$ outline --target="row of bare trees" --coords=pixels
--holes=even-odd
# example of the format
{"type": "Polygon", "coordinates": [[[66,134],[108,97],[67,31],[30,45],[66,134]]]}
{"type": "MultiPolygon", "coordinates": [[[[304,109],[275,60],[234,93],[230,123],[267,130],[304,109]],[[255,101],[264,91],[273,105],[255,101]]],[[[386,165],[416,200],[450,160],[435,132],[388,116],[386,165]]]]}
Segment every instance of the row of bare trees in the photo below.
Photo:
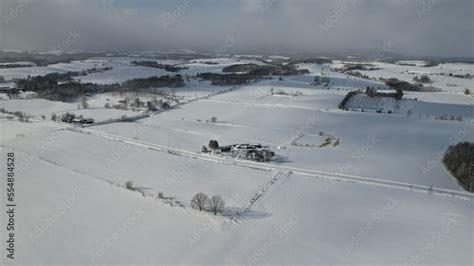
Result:
{"type": "MultiPolygon", "coordinates": [[[[192,198],[191,203],[191,207],[200,211],[207,211],[211,212],[215,215],[216,215],[224,210],[225,204],[224,200],[218,195],[212,196],[210,199],[206,194],[202,193],[198,193],[192,198]]],[[[125,188],[126,188],[130,190],[136,190],[132,181],[127,181],[125,184],[125,188]]],[[[159,198],[164,199],[163,193],[159,192],[159,198]]]]}
{"type": "Polygon", "coordinates": [[[222,212],[225,206],[225,202],[224,201],[220,196],[216,195],[210,198],[205,194],[203,193],[198,193],[192,198],[191,203],[191,207],[196,209],[200,211],[209,211],[215,214],[222,212]]]}

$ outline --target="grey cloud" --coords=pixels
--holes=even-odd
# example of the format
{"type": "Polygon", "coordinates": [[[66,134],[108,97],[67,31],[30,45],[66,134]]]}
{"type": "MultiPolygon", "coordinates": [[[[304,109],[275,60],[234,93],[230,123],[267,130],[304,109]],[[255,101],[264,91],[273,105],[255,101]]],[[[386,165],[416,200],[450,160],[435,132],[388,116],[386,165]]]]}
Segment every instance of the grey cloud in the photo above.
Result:
{"type": "Polygon", "coordinates": [[[230,0],[146,1],[84,0],[47,0],[43,1],[25,0],[1,0],[0,5],[1,14],[0,27],[0,49],[26,49],[49,50],[65,42],[72,31],[81,35],[70,44],[70,49],[104,49],[125,48],[148,49],[195,49],[205,51],[213,51],[224,44],[229,34],[239,40],[229,48],[229,52],[262,51],[281,53],[301,51],[314,53],[334,50],[376,48],[388,40],[395,43],[393,52],[412,55],[455,56],[473,56],[473,0],[387,0],[383,1],[371,0],[246,0],[236,1],[230,0]]]}

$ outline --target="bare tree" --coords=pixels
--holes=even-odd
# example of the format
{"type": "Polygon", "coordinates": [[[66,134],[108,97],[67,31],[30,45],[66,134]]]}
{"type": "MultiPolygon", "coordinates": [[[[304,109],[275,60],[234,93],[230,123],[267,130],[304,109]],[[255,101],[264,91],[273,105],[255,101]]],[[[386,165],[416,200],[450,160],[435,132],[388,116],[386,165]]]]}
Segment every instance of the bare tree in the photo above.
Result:
{"type": "Polygon", "coordinates": [[[51,116],[51,120],[56,121],[57,120],[57,116],[54,112],[51,116]]]}
{"type": "Polygon", "coordinates": [[[211,150],[212,148],[213,152],[214,154],[215,152],[215,151],[218,147],[219,149],[219,145],[217,141],[215,140],[210,140],[208,145],[211,150]]]}
{"type": "Polygon", "coordinates": [[[217,214],[217,213],[222,211],[224,209],[225,203],[223,199],[220,196],[216,195],[217,196],[213,196],[209,201],[209,211],[213,212],[216,216],[217,214]]]}
{"type": "Polygon", "coordinates": [[[212,123],[216,123],[217,121],[217,117],[212,117],[211,120],[212,123]]]}
{"type": "Polygon", "coordinates": [[[20,122],[29,122],[30,116],[27,114],[20,112],[18,112],[16,113],[20,122]]]}
{"type": "Polygon", "coordinates": [[[81,105],[83,109],[87,109],[89,106],[88,102],[86,97],[83,97],[81,100],[81,105]]]}
{"type": "Polygon", "coordinates": [[[207,195],[203,193],[198,193],[192,198],[191,203],[191,207],[196,209],[201,210],[199,211],[205,210],[209,200],[207,195]]]}
{"type": "Polygon", "coordinates": [[[418,83],[432,83],[432,82],[429,76],[427,75],[421,75],[420,79],[418,76],[415,76],[412,80],[418,83]]]}
{"type": "Polygon", "coordinates": [[[134,190],[133,183],[132,181],[128,181],[125,183],[125,187],[130,190],[134,190]]]}

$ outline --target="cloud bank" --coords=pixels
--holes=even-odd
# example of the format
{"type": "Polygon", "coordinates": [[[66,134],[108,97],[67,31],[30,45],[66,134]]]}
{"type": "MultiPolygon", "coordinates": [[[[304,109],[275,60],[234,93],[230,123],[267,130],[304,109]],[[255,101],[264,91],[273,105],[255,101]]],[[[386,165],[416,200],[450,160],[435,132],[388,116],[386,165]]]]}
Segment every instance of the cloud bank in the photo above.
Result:
{"type": "Polygon", "coordinates": [[[387,42],[393,43],[393,52],[409,55],[436,56],[473,56],[473,10],[473,1],[469,0],[268,0],[163,0],[158,1],[146,0],[131,1],[109,0],[1,0],[0,5],[0,49],[37,50],[50,50],[59,47],[69,50],[145,49],[152,50],[188,49],[206,52],[221,51],[224,46],[227,53],[286,53],[342,51],[362,49],[376,49],[387,42]],[[226,45],[229,39],[233,40],[232,45],[226,45]]]}

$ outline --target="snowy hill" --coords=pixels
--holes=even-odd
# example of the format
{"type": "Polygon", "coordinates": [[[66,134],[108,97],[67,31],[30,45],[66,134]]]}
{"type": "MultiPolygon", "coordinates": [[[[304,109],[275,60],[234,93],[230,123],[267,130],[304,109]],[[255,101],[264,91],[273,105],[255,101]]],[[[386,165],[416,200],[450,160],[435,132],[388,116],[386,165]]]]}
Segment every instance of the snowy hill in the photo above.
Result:
{"type": "MultiPolygon", "coordinates": [[[[89,108],[78,108],[78,102],[54,102],[42,99],[16,99],[0,100],[0,108],[31,114],[31,122],[25,123],[7,112],[0,115],[0,149],[5,163],[7,153],[14,153],[16,168],[16,264],[150,264],[245,264],[398,265],[473,265],[473,194],[465,191],[443,165],[441,158],[450,145],[474,139],[472,97],[442,85],[448,82],[474,89],[471,82],[447,76],[433,78],[441,93],[406,93],[402,100],[374,98],[361,94],[348,102],[348,112],[337,108],[347,92],[373,86],[388,89],[383,82],[353,77],[333,70],[337,65],[299,64],[299,68],[309,69],[309,75],[274,77],[246,85],[217,87],[193,77],[196,73],[207,72],[221,73],[224,67],[237,63],[263,63],[259,60],[231,57],[175,61],[155,60],[162,63],[176,63],[187,67],[180,74],[191,76],[184,87],[173,90],[173,94],[184,98],[169,109],[150,112],[148,117],[132,122],[118,122],[84,127],[51,120],[51,115],[72,112],[101,121],[140,114],[143,110],[104,108],[105,103],[115,104],[126,97],[150,100],[153,95],[106,93],[88,96],[89,108]],[[260,144],[276,153],[272,162],[254,162],[201,151],[210,140],[217,140],[220,146],[242,143],[260,144]],[[191,199],[198,192],[221,196],[226,203],[223,212],[217,215],[192,208],[191,199]],[[444,114],[462,116],[462,121],[441,120],[436,118],[444,114]],[[329,84],[312,85],[315,76],[329,77],[329,84]],[[394,112],[376,113],[381,108],[394,112]],[[126,181],[132,181],[131,189],[126,188],[126,181]]],[[[81,82],[114,83],[130,79],[171,74],[164,70],[130,65],[132,58],[102,58],[44,67],[45,72],[62,72],[110,65],[111,70],[79,77],[81,82]]],[[[469,66],[448,63],[432,69],[422,67],[420,62],[412,66],[371,62],[384,69],[363,72],[374,77],[389,77],[406,70],[420,74],[421,68],[434,75],[435,69],[468,71],[469,66]]],[[[0,69],[6,79],[30,75],[32,68],[0,69]]],[[[395,76],[411,81],[413,74],[398,74],[395,76]]]]}

